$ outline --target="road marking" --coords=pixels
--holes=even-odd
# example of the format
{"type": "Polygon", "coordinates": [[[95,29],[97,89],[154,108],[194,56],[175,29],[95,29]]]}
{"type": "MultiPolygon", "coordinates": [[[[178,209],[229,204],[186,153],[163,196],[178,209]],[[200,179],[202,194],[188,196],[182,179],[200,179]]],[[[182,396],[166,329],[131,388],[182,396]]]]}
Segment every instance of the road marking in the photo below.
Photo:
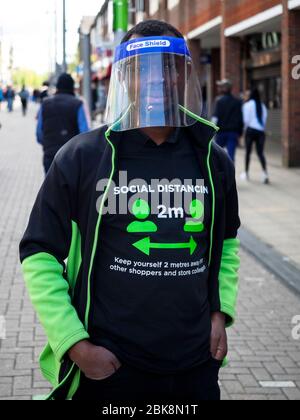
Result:
{"type": "Polygon", "coordinates": [[[283,382],[277,381],[271,382],[273,381],[260,381],[259,383],[262,388],[296,388],[296,386],[294,382],[290,381],[283,382]]]}
{"type": "Polygon", "coordinates": [[[5,340],[6,338],[6,321],[4,316],[0,316],[0,340],[5,340]]]}

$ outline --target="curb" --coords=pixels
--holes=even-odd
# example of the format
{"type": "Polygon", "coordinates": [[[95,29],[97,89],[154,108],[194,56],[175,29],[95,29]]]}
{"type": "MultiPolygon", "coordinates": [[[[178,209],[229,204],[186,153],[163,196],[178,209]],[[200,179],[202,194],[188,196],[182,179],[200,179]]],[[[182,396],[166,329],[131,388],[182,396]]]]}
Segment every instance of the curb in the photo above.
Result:
{"type": "Polygon", "coordinates": [[[246,229],[242,227],[239,232],[239,236],[243,249],[253,256],[264,266],[287,286],[294,291],[296,291],[300,296],[300,268],[295,264],[288,261],[286,256],[275,250],[272,246],[265,243],[255,235],[246,229]]]}

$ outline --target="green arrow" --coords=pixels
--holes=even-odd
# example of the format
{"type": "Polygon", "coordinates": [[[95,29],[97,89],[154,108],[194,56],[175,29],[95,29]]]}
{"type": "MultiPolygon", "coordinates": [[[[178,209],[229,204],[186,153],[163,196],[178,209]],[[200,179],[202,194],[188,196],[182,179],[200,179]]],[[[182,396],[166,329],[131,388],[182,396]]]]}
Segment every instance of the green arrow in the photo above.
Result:
{"type": "Polygon", "coordinates": [[[152,243],[150,237],[147,237],[133,244],[133,246],[143,253],[149,256],[151,251],[151,249],[190,249],[190,255],[193,255],[197,248],[197,244],[193,237],[191,237],[189,242],[187,243],[171,243],[167,244],[163,243],[152,243]]]}

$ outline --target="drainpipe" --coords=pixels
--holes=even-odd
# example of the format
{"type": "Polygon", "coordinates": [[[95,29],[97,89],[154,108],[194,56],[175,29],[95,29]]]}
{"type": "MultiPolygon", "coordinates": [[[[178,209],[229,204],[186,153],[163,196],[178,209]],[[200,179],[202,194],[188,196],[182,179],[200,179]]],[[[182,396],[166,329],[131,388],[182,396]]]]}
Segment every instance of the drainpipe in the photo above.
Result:
{"type": "Polygon", "coordinates": [[[145,0],[136,0],[136,24],[140,23],[140,22],[144,21],[145,15],[145,0]]]}
{"type": "Polygon", "coordinates": [[[91,81],[92,77],[91,70],[91,50],[90,29],[83,27],[80,32],[81,44],[81,52],[83,64],[83,94],[91,116],[92,114],[92,100],[91,81]]]}

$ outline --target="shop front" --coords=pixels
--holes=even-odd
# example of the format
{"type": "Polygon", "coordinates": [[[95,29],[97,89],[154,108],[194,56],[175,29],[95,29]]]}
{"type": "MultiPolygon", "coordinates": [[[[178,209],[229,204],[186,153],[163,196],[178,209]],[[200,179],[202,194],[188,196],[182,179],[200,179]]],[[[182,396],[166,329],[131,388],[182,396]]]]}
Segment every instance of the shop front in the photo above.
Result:
{"type": "Polygon", "coordinates": [[[255,34],[245,38],[245,53],[246,57],[242,66],[246,69],[244,85],[248,89],[258,88],[261,94],[262,99],[269,111],[269,116],[267,129],[270,139],[280,143],[282,136],[281,117],[282,119],[282,69],[281,34],[277,32],[268,32],[255,34]]]}

